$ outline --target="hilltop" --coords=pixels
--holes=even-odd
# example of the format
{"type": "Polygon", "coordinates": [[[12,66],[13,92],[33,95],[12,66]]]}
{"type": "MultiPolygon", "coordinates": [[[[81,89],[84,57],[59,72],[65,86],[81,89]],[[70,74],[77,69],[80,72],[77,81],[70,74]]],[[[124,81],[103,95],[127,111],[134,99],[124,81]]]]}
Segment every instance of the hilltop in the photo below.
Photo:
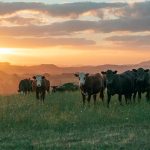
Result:
{"type": "Polygon", "coordinates": [[[48,73],[52,75],[67,73],[72,73],[80,71],[92,73],[96,73],[101,71],[104,70],[110,69],[117,70],[120,72],[124,71],[129,69],[142,67],[145,68],[150,68],[150,60],[148,61],[142,62],[138,64],[121,65],[111,64],[107,64],[95,66],[87,66],[69,67],[60,67],[53,64],[43,64],[30,66],[26,66],[12,65],[11,64],[6,62],[7,63],[0,63],[0,71],[4,72],[8,74],[28,74],[26,73],[34,74],[43,73],[48,73]]]}

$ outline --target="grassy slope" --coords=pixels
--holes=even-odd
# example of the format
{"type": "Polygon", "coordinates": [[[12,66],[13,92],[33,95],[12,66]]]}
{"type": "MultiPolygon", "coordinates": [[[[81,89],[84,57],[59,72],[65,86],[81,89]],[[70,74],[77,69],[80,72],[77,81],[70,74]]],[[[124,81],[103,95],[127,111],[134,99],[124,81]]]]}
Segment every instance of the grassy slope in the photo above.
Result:
{"type": "Polygon", "coordinates": [[[45,104],[38,103],[35,99],[34,95],[26,96],[20,96],[0,97],[0,149],[11,149],[20,150],[29,149],[27,150],[34,149],[36,150],[41,149],[64,150],[68,149],[77,150],[81,149],[86,150],[114,150],[118,149],[123,150],[129,149],[142,150],[150,150],[150,104],[143,100],[139,105],[138,103],[127,106],[119,106],[118,102],[114,96],[113,101],[112,99],[110,109],[106,108],[101,101],[98,101],[96,107],[93,106],[93,100],[90,107],[83,108],[80,93],[59,93],[47,96],[45,104]]]}

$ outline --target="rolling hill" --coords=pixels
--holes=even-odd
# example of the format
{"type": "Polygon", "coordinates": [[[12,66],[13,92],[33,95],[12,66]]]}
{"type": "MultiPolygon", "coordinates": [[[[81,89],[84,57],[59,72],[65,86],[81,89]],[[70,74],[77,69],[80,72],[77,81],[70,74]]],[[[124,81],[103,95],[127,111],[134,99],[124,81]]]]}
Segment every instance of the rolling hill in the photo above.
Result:
{"type": "Polygon", "coordinates": [[[142,67],[145,68],[150,68],[150,60],[148,61],[142,62],[138,64],[126,65],[117,65],[109,64],[94,66],[89,66],[71,67],[59,67],[53,64],[45,64],[30,66],[22,66],[12,65],[6,62],[7,63],[0,63],[0,71],[4,72],[8,74],[28,74],[26,73],[35,74],[48,73],[52,75],[67,73],[72,73],[80,71],[92,73],[100,72],[100,71],[109,69],[118,70],[120,72],[124,71],[129,69],[142,67]]]}

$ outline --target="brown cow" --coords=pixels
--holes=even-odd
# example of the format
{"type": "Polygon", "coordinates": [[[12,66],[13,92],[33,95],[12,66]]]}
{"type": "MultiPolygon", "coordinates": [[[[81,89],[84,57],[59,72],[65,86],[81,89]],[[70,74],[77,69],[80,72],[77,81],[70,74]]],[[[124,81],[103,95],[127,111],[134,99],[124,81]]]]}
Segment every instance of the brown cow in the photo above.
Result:
{"type": "Polygon", "coordinates": [[[101,74],[89,75],[88,73],[84,73],[80,72],[81,73],[75,73],[74,75],[79,78],[79,87],[80,87],[83,100],[83,106],[85,103],[86,96],[88,97],[87,99],[89,104],[90,102],[91,97],[93,94],[94,103],[95,105],[96,101],[96,98],[98,93],[100,93],[100,97],[102,100],[103,102],[104,98],[104,89],[105,89],[103,77],[102,78],[101,74]]]}
{"type": "Polygon", "coordinates": [[[33,79],[34,79],[33,84],[33,89],[35,89],[36,93],[36,97],[39,101],[39,99],[44,102],[45,98],[45,94],[47,90],[49,93],[50,87],[50,82],[49,81],[45,79],[45,76],[39,75],[36,76],[34,76],[33,79]]]}

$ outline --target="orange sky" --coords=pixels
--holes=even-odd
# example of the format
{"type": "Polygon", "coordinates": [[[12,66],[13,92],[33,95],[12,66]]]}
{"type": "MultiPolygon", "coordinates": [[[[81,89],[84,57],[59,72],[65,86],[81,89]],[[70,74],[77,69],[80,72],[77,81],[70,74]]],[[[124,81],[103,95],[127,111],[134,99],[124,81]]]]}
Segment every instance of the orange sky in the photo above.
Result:
{"type": "Polygon", "coordinates": [[[142,61],[150,60],[150,8],[149,10],[150,2],[148,1],[133,1],[139,3],[124,3],[124,1],[120,1],[121,3],[117,1],[108,1],[105,5],[99,1],[99,3],[96,3],[97,1],[75,3],[73,1],[69,3],[63,3],[56,5],[49,3],[43,3],[39,0],[40,3],[31,3],[27,2],[22,4],[12,0],[12,3],[6,2],[0,2],[0,62],[9,62],[13,64],[24,65],[43,64],[47,63],[54,64],[61,66],[91,65],[108,64],[127,64],[138,63],[142,61]]]}
{"type": "Polygon", "coordinates": [[[3,48],[5,49],[0,49],[0,60],[3,62],[9,62],[13,64],[22,65],[29,65],[42,64],[46,63],[55,64],[61,66],[67,66],[86,65],[91,65],[108,64],[112,64],[110,63],[117,64],[125,64],[138,63],[144,60],[149,60],[150,56],[147,52],[141,54],[141,52],[136,52],[130,51],[127,53],[121,52],[123,51],[109,50],[104,50],[100,52],[98,50],[94,50],[92,53],[91,50],[87,50],[86,53],[84,51],[80,50],[76,51],[77,50],[66,50],[53,48],[56,50],[51,50],[47,49],[43,50],[43,52],[40,50],[30,50],[16,49],[18,50],[12,49],[7,49],[3,48]],[[6,50],[3,53],[2,50],[6,50]],[[133,61],[133,57],[135,57],[134,59],[133,61]]]}

